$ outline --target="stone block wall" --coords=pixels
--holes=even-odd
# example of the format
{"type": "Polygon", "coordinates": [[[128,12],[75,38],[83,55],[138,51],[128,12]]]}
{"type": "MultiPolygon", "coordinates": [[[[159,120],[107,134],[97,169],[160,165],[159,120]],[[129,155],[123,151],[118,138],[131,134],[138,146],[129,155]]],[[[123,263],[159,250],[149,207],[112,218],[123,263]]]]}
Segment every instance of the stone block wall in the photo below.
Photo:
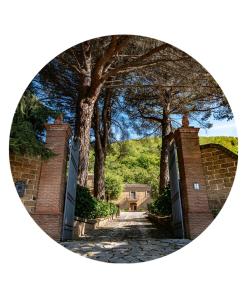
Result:
{"type": "Polygon", "coordinates": [[[227,198],[232,187],[237,167],[238,156],[226,148],[220,145],[216,144],[208,144],[200,146],[203,169],[205,177],[208,196],[209,206],[211,210],[214,215],[221,209],[225,202],[227,198]]]}
{"type": "Polygon", "coordinates": [[[24,196],[20,198],[25,206],[29,213],[31,213],[35,211],[36,204],[38,192],[38,188],[41,169],[41,160],[40,156],[33,157],[26,155],[22,155],[10,154],[10,165],[14,183],[18,181],[23,181],[26,185],[24,196]]]}

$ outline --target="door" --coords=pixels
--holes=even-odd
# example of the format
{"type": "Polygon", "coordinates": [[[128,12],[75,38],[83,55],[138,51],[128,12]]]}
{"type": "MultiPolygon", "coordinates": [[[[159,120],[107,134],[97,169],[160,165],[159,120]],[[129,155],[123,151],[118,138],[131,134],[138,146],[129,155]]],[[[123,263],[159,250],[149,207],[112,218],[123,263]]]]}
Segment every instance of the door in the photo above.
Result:
{"type": "Polygon", "coordinates": [[[135,203],[130,203],[130,211],[137,211],[137,204],[135,203]]]}
{"type": "Polygon", "coordinates": [[[71,145],[69,160],[68,177],[67,181],[65,197],[64,212],[62,228],[62,233],[61,240],[63,241],[72,239],[75,210],[76,191],[77,183],[78,172],[79,154],[79,142],[77,139],[73,139],[71,145]]]}
{"type": "Polygon", "coordinates": [[[180,183],[178,164],[178,159],[176,146],[174,141],[173,140],[169,146],[169,158],[168,156],[169,164],[170,188],[171,188],[172,210],[172,221],[174,232],[176,238],[185,238],[183,215],[180,188],[180,183]]]}

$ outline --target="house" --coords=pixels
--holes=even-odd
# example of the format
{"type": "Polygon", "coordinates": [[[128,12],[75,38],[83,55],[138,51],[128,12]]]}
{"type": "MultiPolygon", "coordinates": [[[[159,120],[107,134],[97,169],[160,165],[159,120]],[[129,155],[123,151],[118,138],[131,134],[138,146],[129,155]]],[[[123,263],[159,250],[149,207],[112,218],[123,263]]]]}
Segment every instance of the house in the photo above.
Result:
{"type": "MultiPolygon", "coordinates": [[[[147,210],[147,204],[151,202],[151,186],[146,184],[142,184],[136,183],[131,184],[125,183],[123,191],[117,200],[113,200],[112,202],[116,204],[120,207],[121,210],[134,211],[143,210],[147,210]]],[[[91,192],[93,193],[94,181],[94,177],[93,173],[88,175],[87,185],[91,192]]]]}
{"type": "Polygon", "coordinates": [[[119,205],[120,209],[124,210],[133,211],[143,210],[147,210],[147,204],[151,202],[151,186],[146,184],[139,184],[137,183],[129,184],[128,183],[124,185],[124,189],[117,201],[115,203],[119,205]]]}

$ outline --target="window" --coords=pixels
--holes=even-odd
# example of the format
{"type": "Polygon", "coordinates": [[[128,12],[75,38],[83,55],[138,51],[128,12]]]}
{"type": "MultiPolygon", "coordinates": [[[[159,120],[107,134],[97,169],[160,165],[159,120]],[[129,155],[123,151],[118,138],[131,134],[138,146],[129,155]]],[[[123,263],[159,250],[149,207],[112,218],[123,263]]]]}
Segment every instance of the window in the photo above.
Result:
{"type": "Polygon", "coordinates": [[[150,196],[150,191],[146,191],[146,197],[149,198],[150,196]]]}
{"type": "Polygon", "coordinates": [[[130,194],[130,198],[132,199],[136,199],[136,192],[135,191],[131,191],[130,194]]]}

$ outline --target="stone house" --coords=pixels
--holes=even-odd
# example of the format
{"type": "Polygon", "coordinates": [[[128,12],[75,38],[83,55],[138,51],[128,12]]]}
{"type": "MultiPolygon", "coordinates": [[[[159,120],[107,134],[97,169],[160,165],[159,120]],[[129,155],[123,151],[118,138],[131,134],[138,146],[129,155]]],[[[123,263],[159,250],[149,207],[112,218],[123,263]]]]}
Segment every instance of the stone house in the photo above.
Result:
{"type": "Polygon", "coordinates": [[[119,205],[120,209],[125,210],[132,211],[147,210],[147,204],[151,202],[152,201],[151,196],[151,186],[146,184],[141,184],[136,183],[132,184],[126,184],[124,185],[124,189],[119,198],[115,203],[119,205]]]}
{"type": "MultiPolygon", "coordinates": [[[[146,184],[142,184],[136,183],[130,184],[126,183],[124,186],[123,191],[117,200],[113,200],[112,202],[118,205],[122,211],[123,210],[130,211],[147,210],[147,204],[151,202],[152,201],[151,196],[151,186],[146,184]]],[[[92,193],[93,193],[94,183],[94,177],[93,173],[88,175],[87,185],[91,192],[92,193]]]]}

